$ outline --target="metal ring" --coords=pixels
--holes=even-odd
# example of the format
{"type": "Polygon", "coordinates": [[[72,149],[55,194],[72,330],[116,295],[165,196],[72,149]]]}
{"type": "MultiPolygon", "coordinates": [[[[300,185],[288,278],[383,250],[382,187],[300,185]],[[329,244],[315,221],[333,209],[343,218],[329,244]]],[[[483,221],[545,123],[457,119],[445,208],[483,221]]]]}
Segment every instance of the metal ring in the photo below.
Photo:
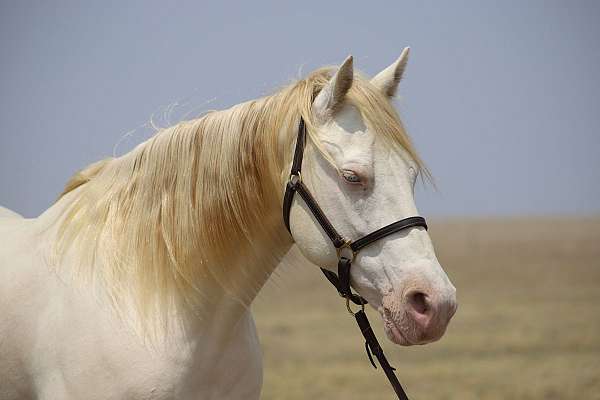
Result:
{"type": "Polygon", "coordinates": [[[302,182],[302,178],[301,173],[302,172],[298,171],[295,173],[290,174],[289,178],[289,182],[294,186],[295,186],[299,183],[302,182]]]}
{"type": "Polygon", "coordinates": [[[340,245],[342,246],[336,248],[336,251],[338,259],[342,259],[342,252],[344,249],[348,249],[351,253],[352,255],[350,259],[351,262],[354,262],[355,259],[358,251],[354,251],[351,247],[352,243],[353,242],[349,240],[345,240],[343,245],[340,245]]]}
{"type": "MultiPolygon", "coordinates": [[[[346,307],[349,313],[354,316],[355,314],[352,309],[350,305],[350,299],[349,297],[345,297],[346,299],[346,307]]],[[[365,306],[362,300],[362,297],[358,296],[360,300],[361,304],[361,309],[364,313],[365,307],[365,306]]]]}

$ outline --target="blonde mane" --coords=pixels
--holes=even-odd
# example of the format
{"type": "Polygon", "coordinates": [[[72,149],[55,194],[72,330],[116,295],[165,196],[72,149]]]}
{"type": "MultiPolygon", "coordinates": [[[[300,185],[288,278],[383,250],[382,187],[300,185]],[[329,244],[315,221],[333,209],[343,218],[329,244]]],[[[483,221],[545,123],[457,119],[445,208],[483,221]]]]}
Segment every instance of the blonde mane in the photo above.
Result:
{"type": "MultiPolygon", "coordinates": [[[[280,261],[292,242],[280,219],[282,192],[292,155],[292,148],[300,115],[305,119],[310,140],[321,150],[311,113],[312,101],[332,76],[332,68],[323,68],[270,96],[242,103],[227,110],[214,112],[197,119],[183,122],[163,130],[125,155],[94,164],[75,175],[69,182],[59,201],[70,201],[58,230],[56,255],[61,258],[68,252],[77,256],[76,275],[93,279],[104,285],[115,304],[130,298],[144,317],[169,310],[173,306],[183,305],[198,309],[210,299],[210,287],[220,287],[244,304],[249,303],[280,261]]],[[[362,113],[367,124],[376,132],[407,151],[421,165],[396,112],[387,98],[365,79],[357,75],[346,99],[362,113]]]]}

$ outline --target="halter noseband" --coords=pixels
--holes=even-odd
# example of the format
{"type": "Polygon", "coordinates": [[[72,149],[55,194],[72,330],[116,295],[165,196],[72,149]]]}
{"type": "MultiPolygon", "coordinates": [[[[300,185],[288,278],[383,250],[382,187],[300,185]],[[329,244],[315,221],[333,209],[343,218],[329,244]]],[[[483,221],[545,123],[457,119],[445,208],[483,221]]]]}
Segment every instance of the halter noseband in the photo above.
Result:
{"type": "Polygon", "coordinates": [[[425,218],[418,216],[410,217],[394,222],[353,241],[346,239],[338,233],[306,186],[302,181],[301,170],[306,138],[306,126],[303,118],[301,116],[300,121],[292,166],[283,201],[283,217],[286,228],[291,233],[289,220],[294,194],[298,193],[302,198],[319,224],[330,239],[336,249],[338,260],[338,274],[321,267],[321,270],[330,283],[336,288],[340,296],[346,299],[348,311],[354,316],[365,339],[365,348],[372,365],[376,368],[371,353],[377,358],[399,399],[409,400],[394,372],[394,368],[388,362],[373,332],[363,307],[368,302],[357,294],[352,293],[350,279],[350,273],[351,263],[361,249],[381,239],[399,231],[413,227],[422,227],[427,229],[425,218]],[[357,313],[352,311],[349,305],[350,301],[362,307],[357,313]],[[352,254],[344,254],[344,249],[348,249],[352,254]]]}

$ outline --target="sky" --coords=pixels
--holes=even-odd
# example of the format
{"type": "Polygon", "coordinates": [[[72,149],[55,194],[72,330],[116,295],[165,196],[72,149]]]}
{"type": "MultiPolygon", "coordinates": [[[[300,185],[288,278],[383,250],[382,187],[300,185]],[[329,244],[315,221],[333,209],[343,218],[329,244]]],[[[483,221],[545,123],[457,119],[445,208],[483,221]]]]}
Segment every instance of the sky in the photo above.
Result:
{"type": "Polygon", "coordinates": [[[352,53],[356,68],[372,76],[395,60],[405,46],[411,46],[411,56],[396,105],[418,150],[434,176],[437,189],[424,185],[417,189],[417,205],[423,216],[599,215],[600,211],[600,1],[418,2],[365,2],[283,1],[221,2],[109,1],[96,2],[66,1],[1,1],[0,6],[0,204],[32,218],[50,206],[72,173],[97,159],[126,152],[153,133],[149,121],[164,127],[201,111],[224,108],[269,93],[320,66],[339,64],[352,53]]]}

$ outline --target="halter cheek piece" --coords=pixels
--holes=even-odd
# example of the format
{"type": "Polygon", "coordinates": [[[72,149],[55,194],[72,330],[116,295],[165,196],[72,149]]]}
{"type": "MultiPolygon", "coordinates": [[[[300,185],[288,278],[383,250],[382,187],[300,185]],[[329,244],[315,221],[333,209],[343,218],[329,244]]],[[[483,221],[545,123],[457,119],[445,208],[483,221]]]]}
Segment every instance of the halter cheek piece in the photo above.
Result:
{"type": "Polygon", "coordinates": [[[350,273],[351,263],[361,249],[385,237],[402,230],[414,227],[428,228],[425,219],[419,216],[409,217],[392,223],[368,234],[354,241],[348,240],[339,234],[302,181],[301,170],[306,137],[306,127],[302,117],[299,124],[297,140],[289,180],[287,184],[283,202],[283,217],[286,228],[291,233],[289,220],[294,194],[298,193],[302,198],[319,224],[332,242],[337,251],[338,261],[338,274],[323,268],[321,269],[324,275],[337,290],[340,296],[345,298],[348,311],[354,316],[365,339],[365,348],[371,364],[377,369],[371,354],[375,355],[399,399],[409,400],[394,372],[395,370],[388,362],[373,332],[363,307],[367,302],[364,298],[352,292],[350,285],[350,273]],[[356,314],[350,307],[350,301],[362,307],[356,314]]]}

